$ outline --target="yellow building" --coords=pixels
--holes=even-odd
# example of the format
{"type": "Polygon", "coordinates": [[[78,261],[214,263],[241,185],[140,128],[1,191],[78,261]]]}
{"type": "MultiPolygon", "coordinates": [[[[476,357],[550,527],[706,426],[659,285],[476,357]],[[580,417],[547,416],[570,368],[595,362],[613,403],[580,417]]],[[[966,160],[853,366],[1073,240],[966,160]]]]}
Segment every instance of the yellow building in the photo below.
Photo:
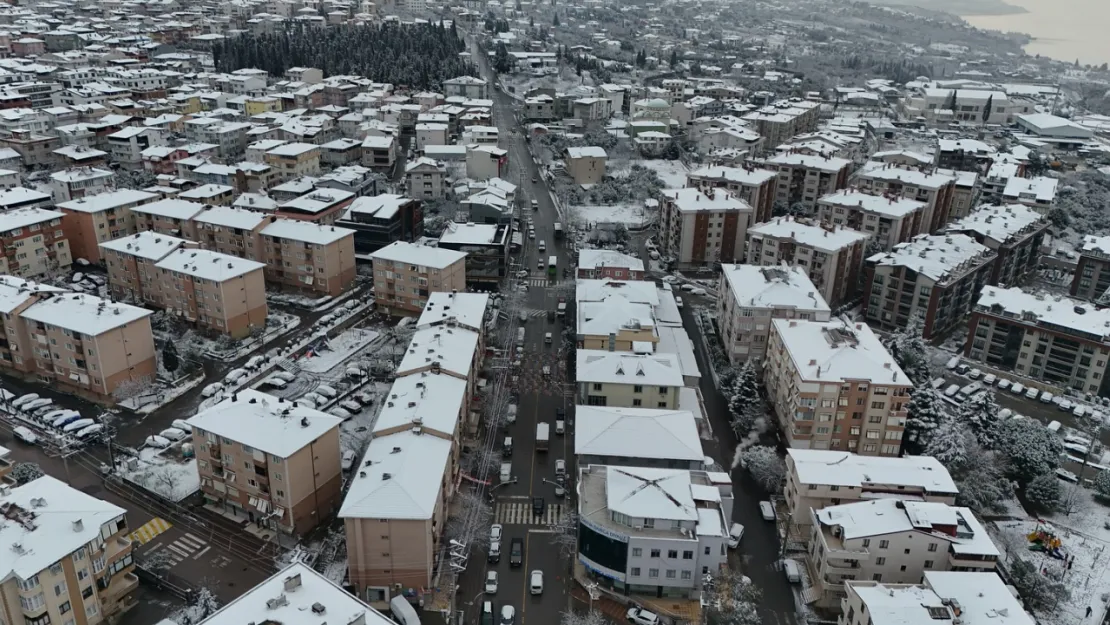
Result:
{"type": "Polygon", "coordinates": [[[245,103],[244,109],[247,116],[249,117],[269,112],[280,112],[282,107],[279,99],[269,96],[249,97],[245,103]]]}

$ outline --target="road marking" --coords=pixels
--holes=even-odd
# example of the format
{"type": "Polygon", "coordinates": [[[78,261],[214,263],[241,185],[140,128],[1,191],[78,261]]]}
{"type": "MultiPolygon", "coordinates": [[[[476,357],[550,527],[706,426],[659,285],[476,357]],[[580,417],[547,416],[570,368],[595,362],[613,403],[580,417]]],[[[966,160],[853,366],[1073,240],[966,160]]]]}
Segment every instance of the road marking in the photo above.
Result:
{"type": "Polygon", "coordinates": [[[557,525],[562,521],[564,512],[563,504],[553,504],[547,505],[543,515],[539,517],[534,515],[530,503],[497,503],[495,510],[495,522],[505,525],[537,525],[546,526],[557,525]]]}
{"type": "Polygon", "coordinates": [[[198,559],[211,549],[211,548],[210,544],[209,546],[205,546],[201,551],[192,556],[192,559],[196,560],[198,559]]]}
{"type": "Polygon", "coordinates": [[[132,532],[129,536],[141,546],[151,541],[159,535],[167,531],[172,527],[171,523],[159,517],[155,517],[132,532]]]}

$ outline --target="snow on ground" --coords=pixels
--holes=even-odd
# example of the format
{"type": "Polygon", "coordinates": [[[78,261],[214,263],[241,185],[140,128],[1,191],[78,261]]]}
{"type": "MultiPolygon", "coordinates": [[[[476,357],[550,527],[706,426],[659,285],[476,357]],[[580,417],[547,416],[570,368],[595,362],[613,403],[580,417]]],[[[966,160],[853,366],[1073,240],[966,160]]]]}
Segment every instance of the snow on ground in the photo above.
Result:
{"type": "Polygon", "coordinates": [[[148,415],[190,390],[200,385],[204,380],[203,370],[175,385],[170,385],[162,380],[156,380],[153,390],[140,396],[123,400],[120,405],[141,414],[148,415]]]}
{"type": "MultiPolygon", "coordinates": [[[[639,165],[655,171],[664,184],[666,188],[683,188],[687,186],[687,176],[688,169],[684,167],[681,161],[674,161],[658,159],[652,159],[648,160],[632,160],[629,165],[639,165]]],[[[620,175],[616,172],[609,172],[613,175],[620,175]]]]}
{"type": "Polygon", "coordinates": [[[613,205],[574,205],[574,210],[580,220],[592,223],[621,223],[638,227],[651,217],[643,204],[635,203],[622,203],[613,205]]]}
{"type": "Polygon", "coordinates": [[[367,346],[380,335],[377,331],[359,328],[351,328],[336,337],[328,340],[323,348],[311,355],[307,355],[298,359],[297,363],[303,370],[314,373],[324,373],[341,364],[361,349],[367,346]]]}
{"type": "Polygon", "coordinates": [[[170,449],[164,450],[145,448],[139,451],[139,456],[124,459],[119,469],[124,478],[171,501],[179,502],[199,490],[200,484],[196,458],[180,459],[167,456],[176,452],[170,449]]]}

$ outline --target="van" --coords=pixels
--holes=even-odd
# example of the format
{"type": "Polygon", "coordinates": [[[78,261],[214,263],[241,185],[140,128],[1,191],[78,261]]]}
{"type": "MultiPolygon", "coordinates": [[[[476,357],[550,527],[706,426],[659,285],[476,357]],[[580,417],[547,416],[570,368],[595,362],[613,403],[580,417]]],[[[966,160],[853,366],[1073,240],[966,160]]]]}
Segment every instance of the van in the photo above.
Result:
{"type": "Polygon", "coordinates": [[[32,445],[37,444],[37,436],[29,429],[23,426],[18,426],[12,429],[15,438],[23,443],[32,445]]]}
{"type": "Polygon", "coordinates": [[[516,344],[518,346],[523,346],[525,341],[525,328],[522,327],[517,329],[516,344]]]}
{"type": "Polygon", "coordinates": [[[538,202],[536,199],[532,199],[531,202],[531,206],[533,210],[538,210],[538,202]]]}
{"type": "Polygon", "coordinates": [[[796,561],[789,559],[785,559],[782,561],[783,567],[783,571],[789,583],[801,583],[801,578],[800,569],[796,561]]]}
{"type": "Polygon", "coordinates": [[[499,479],[502,483],[511,481],[511,463],[502,463],[500,467],[499,479]]]}
{"type": "Polygon", "coordinates": [[[483,602],[480,625],[495,625],[493,603],[490,601],[483,602]]]}

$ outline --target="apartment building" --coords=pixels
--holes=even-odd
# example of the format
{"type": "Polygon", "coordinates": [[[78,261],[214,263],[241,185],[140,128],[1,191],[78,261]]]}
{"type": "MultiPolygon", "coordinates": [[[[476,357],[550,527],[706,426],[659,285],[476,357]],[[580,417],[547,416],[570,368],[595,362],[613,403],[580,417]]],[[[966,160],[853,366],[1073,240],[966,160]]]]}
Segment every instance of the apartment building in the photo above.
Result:
{"type": "Polygon", "coordinates": [[[438,241],[438,247],[467,253],[466,264],[467,283],[470,288],[487,290],[495,283],[501,283],[508,275],[511,269],[510,252],[512,229],[511,224],[477,224],[468,222],[464,224],[460,223],[449,223],[438,241]]]}
{"type": "Polygon", "coordinates": [[[891,252],[876,255],[866,260],[863,281],[865,319],[885,330],[904,328],[913,318],[923,321],[923,338],[930,339],[954,327],[970,314],[983,287],[988,283],[996,256],[994,252],[964,234],[920,235],[909,242],[897,245],[891,252]]]}
{"type": "Polygon", "coordinates": [[[6,212],[21,208],[52,208],[53,201],[51,195],[32,189],[17,186],[15,187],[7,187],[0,191],[0,211],[6,212]]]}
{"type": "Polygon", "coordinates": [[[261,248],[261,230],[276,219],[271,215],[246,209],[223,206],[214,206],[193,217],[193,228],[196,233],[196,241],[206,249],[244,258],[256,259],[261,248]]]}
{"type": "Polygon", "coordinates": [[[892,584],[875,581],[845,580],[844,585],[845,596],[841,604],[837,625],[1035,625],[1038,621],[1027,612],[1021,600],[996,572],[976,573],[972,572],[929,571],[924,573],[921,583],[905,584],[892,584]]]}
{"type": "Polygon", "coordinates": [[[887,252],[894,246],[922,233],[926,203],[893,195],[882,196],[851,189],[844,189],[822,197],[817,201],[817,217],[822,221],[868,234],[887,252]]]}
{"type": "Polygon", "coordinates": [[[122,384],[145,384],[153,381],[156,371],[155,349],[148,310],[120,303],[115,303],[90,295],[74,293],[57,293],[49,298],[22,292],[13,300],[30,306],[18,311],[18,317],[6,322],[11,360],[0,360],[0,366],[10,366],[12,373],[97,402],[112,403],[114,393],[122,384]]]}
{"type": "Polygon", "coordinates": [[[959,490],[946,468],[935,458],[928,456],[877,457],[842,451],[789,448],[786,453],[786,480],[783,494],[792,525],[806,528],[812,524],[814,512],[829,507],[853,502],[886,499],[932,502],[954,505],[959,490]]]}
{"type": "Polygon", "coordinates": [[[676,355],[670,354],[638,354],[587,349],[577,349],[576,356],[577,403],[585,405],[674,410],[679,408],[679,391],[684,385],[680,363],[676,355]]]}
{"type": "Polygon", "coordinates": [[[295,402],[250,389],[245,389],[186,420],[191,427],[202,493],[207,503],[239,518],[292,535],[303,535],[327,519],[339,508],[341,495],[341,452],[339,438],[341,419],[295,402]]]}
{"type": "Polygon", "coordinates": [[[655,318],[655,309],[659,304],[659,293],[652,282],[635,281],[625,282],[610,282],[599,280],[579,280],[576,289],[576,340],[578,349],[624,352],[641,351],[649,348],[653,350],[660,339],[655,318]]]}
{"type": "Polygon", "coordinates": [[[72,255],[63,225],[64,213],[40,208],[22,208],[0,213],[0,273],[22,277],[33,277],[68,269],[72,262],[72,255]]]}
{"type": "Polygon", "coordinates": [[[276,214],[281,217],[315,223],[323,225],[333,224],[342,217],[346,210],[352,203],[355,198],[354,192],[333,188],[319,187],[308,193],[283,203],[276,209],[276,214]]]}
{"type": "Polygon", "coordinates": [[[405,169],[406,191],[408,196],[425,200],[445,198],[446,192],[445,180],[447,176],[446,167],[443,163],[427,157],[420,157],[415,160],[406,164],[405,169]]]}
{"type": "Polygon", "coordinates": [[[1009,204],[1021,204],[1029,207],[1045,216],[1056,205],[1055,201],[1059,182],[1057,179],[1044,176],[1022,178],[1014,176],[1008,180],[1002,192],[1001,202],[1009,204]]]}
{"type": "Polygon", "coordinates": [[[108,170],[89,167],[78,167],[55,172],[50,174],[52,195],[56,204],[108,191],[115,177],[114,173],[108,170]]]}
{"type": "Polygon", "coordinates": [[[861,323],[847,324],[839,320],[823,322],[774,319],[765,361],[765,380],[768,396],[790,448],[845,450],[865,455],[897,456],[900,451],[912,383],[868,326],[861,323]]]}
{"type": "Polygon", "coordinates": [[[347,228],[286,219],[276,219],[260,229],[261,247],[256,259],[266,264],[265,275],[267,280],[287,290],[333,296],[338,296],[354,284],[356,277],[354,231],[347,228]]]}
{"type": "Polygon", "coordinates": [[[1069,293],[1073,296],[1092,301],[1099,301],[1110,288],[1110,237],[1102,237],[1091,235],[1085,235],[1079,250],[1079,259],[1072,280],[1069,293]]]}
{"type": "Polygon", "coordinates": [[[766,166],[777,173],[775,200],[785,206],[792,207],[799,204],[808,211],[814,211],[818,198],[828,195],[847,186],[852,162],[844,158],[819,156],[795,152],[784,152],[767,159],[766,166]]]}
{"type": "Polygon", "coordinates": [[[799,134],[816,130],[820,111],[819,103],[795,98],[780,100],[744,115],[741,117],[754,130],[764,137],[763,150],[772,150],[789,139],[799,134]]]}
{"type": "Polygon", "coordinates": [[[955,197],[957,176],[936,170],[931,171],[901,168],[893,165],[873,163],[861,170],[853,182],[862,191],[878,195],[892,195],[908,199],[925,202],[926,205],[920,233],[933,233],[942,229],[953,217],[952,211],[955,197]]]}
{"type": "Polygon", "coordinates": [[[996,254],[987,283],[1003,286],[1018,284],[1037,267],[1041,255],[1040,250],[1049,226],[1048,220],[1036,210],[1020,204],[1011,204],[1004,206],[981,206],[964,218],[951,222],[946,229],[946,233],[960,233],[970,237],[996,254]]]}
{"type": "Polygon", "coordinates": [[[375,300],[378,306],[392,315],[402,316],[420,313],[428,302],[429,295],[434,292],[463,292],[466,287],[466,253],[448,249],[420,245],[397,241],[370,254],[373,270],[375,300]]]}
{"type": "Polygon", "coordinates": [[[848,228],[802,219],[779,217],[769,222],[758,224],[748,230],[747,261],[750,265],[771,266],[786,265],[802,267],[828,305],[835,308],[852,299],[856,292],[869,235],[848,228]]]}
{"type": "Polygon", "coordinates": [[[1110,309],[1101,309],[1064,297],[1024,291],[1016,287],[1007,289],[989,286],[984,288],[971,314],[968,339],[964,351],[969,358],[1000,369],[1014,371],[1021,376],[1041,380],[1060,388],[1072,389],[1082,393],[1105,395],[1110,388],[1106,366],[1110,358],[1110,309]]]}
{"type": "Polygon", "coordinates": [[[62,227],[69,244],[72,257],[82,258],[92,263],[101,263],[100,245],[105,242],[136,233],[135,221],[130,208],[155,202],[160,197],[153,193],[131,189],[121,189],[61,203],[56,206],[65,215],[62,219],[62,227]]]}
{"type": "Polygon", "coordinates": [[[277,180],[282,182],[296,179],[305,176],[313,176],[320,173],[320,151],[319,146],[308,143],[285,143],[266,152],[263,158],[263,162],[275,170],[277,180]]]}
{"type": "Polygon", "coordinates": [[[461,326],[446,323],[441,325],[423,326],[416,331],[395,371],[397,377],[417,375],[424,373],[438,374],[442,373],[467,381],[467,391],[465,408],[467,435],[473,436],[477,432],[478,411],[471,412],[471,405],[478,392],[478,380],[485,354],[483,332],[477,332],[461,326]]]}
{"type": "Polygon", "coordinates": [[[175,198],[167,198],[148,204],[133,206],[129,209],[134,219],[137,232],[150,231],[165,235],[180,237],[195,241],[199,241],[196,224],[193,220],[198,215],[207,209],[203,204],[175,198]]]}
{"type": "Polygon", "coordinates": [[[668,601],[695,600],[701,598],[707,580],[728,564],[727,533],[732,505],[731,483],[721,483],[717,476],[700,471],[655,468],[590,465],[579,473],[579,528],[577,560],[585,567],[587,577],[609,591],[628,596],[663,597],[668,601]]]}
{"type": "Polygon", "coordinates": [[[660,240],[662,253],[673,258],[681,266],[696,266],[719,262],[732,262],[743,258],[746,235],[754,214],[752,206],[725,190],[714,188],[703,191],[697,188],[663,190],[661,210],[660,240]]]}
{"type": "Polygon", "coordinates": [[[845,504],[812,511],[813,522],[806,562],[814,586],[809,600],[820,608],[836,608],[847,595],[843,582],[859,579],[896,583],[915,583],[928,571],[951,571],[985,572],[994,570],[999,553],[983,526],[969,508],[950,506],[944,503],[881,499],[845,504]]]}
{"type": "Polygon", "coordinates": [[[576,268],[577,278],[584,279],[644,280],[644,264],[641,258],[611,250],[581,249],[578,253],[578,262],[576,268]]]}
{"type": "Polygon", "coordinates": [[[952,89],[939,87],[934,84],[908,94],[898,105],[908,117],[922,117],[933,123],[942,122],[963,121],[979,124],[985,123],[1006,126],[1014,125],[1020,116],[1034,112],[1033,100],[1012,98],[1002,91],[979,89],[952,89]],[[984,120],[983,109],[989,105],[991,109],[984,120]]]}
{"type": "Polygon", "coordinates": [[[772,319],[794,319],[818,321],[829,321],[831,310],[803,268],[798,266],[766,266],[723,264],[718,286],[717,324],[719,333],[731,362],[742,363],[751,360],[758,363],[764,359],[770,334],[772,319]]]}
{"type": "Polygon", "coordinates": [[[687,173],[687,187],[694,187],[706,191],[712,188],[723,188],[749,204],[753,209],[752,223],[761,223],[771,219],[776,196],[776,189],[778,174],[773,171],[751,167],[709,166],[687,173]]]}
{"type": "Polygon", "coordinates": [[[233,202],[237,194],[235,188],[229,185],[213,184],[210,183],[183,190],[177,196],[179,199],[201,203],[206,205],[223,206],[230,206],[233,202]]]}
{"type": "Polygon", "coordinates": [[[110,292],[116,300],[138,301],[160,308],[170,307],[162,300],[165,295],[173,296],[173,292],[163,293],[161,273],[154,265],[182,246],[188,247],[189,241],[151,231],[144,231],[132,235],[100,243],[101,256],[107,268],[110,292]]]}
{"type": "Polygon", "coordinates": [[[605,177],[607,157],[606,151],[602,147],[592,146],[588,147],[568,147],[563,154],[566,172],[576,184],[597,184],[605,177]]]}
{"type": "Polygon", "coordinates": [[[356,252],[360,254],[368,254],[395,241],[403,241],[414,242],[424,235],[422,203],[417,200],[394,194],[382,194],[375,196],[367,196],[356,198],[337,224],[355,231],[355,240],[356,252]]]}
{"type": "Polygon", "coordinates": [[[162,294],[162,303],[168,311],[201,328],[236,338],[244,338],[256,330],[265,329],[267,312],[263,264],[255,261],[208,250],[179,247],[154,265],[162,294]]]}
{"type": "Polygon", "coordinates": [[[704,456],[697,422],[693,413],[685,410],[663,410],[644,408],[603,407],[579,405],[575,407],[574,453],[579,467],[601,464],[630,467],[651,467],[671,469],[697,470],[704,468],[704,456]]]}
{"type": "Polygon", "coordinates": [[[5,523],[0,528],[0,538],[12,552],[0,573],[0,592],[6,599],[0,603],[0,618],[11,624],[79,623],[91,625],[114,622],[138,603],[133,595],[140,583],[134,572],[133,546],[123,508],[91,496],[47,474],[20,486],[0,485],[0,506],[4,511],[5,523]]]}

